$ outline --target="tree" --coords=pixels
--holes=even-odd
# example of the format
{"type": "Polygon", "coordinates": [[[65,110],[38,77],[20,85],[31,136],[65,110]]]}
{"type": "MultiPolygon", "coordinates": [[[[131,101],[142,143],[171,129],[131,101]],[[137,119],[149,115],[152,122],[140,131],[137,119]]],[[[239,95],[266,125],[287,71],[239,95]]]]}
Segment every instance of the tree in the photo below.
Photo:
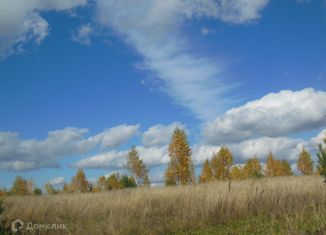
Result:
{"type": "Polygon", "coordinates": [[[293,175],[293,173],[290,165],[288,161],[287,160],[283,160],[281,161],[282,169],[282,176],[288,176],[293,175]]]}
{"type": "Polygon", "coordinates": [[[144,185],[146,186],[150,186],[150,184],[151,184],[147,174],[146,174],[144,178],[144,185]]]}
{"type": "Polygon", "coordinates": [[[303,175],[312,175],[313,173],[313,162],[310,154],[304,147],[301,152],[297,161],[297,167],[303,175]]]}
{"type": "Polygon", "coordinates": [[[123,176],[122,176],[120,181],[124,189],[125,188],[130,188],[137,187],[137,185],[135,181],[134,177],[129,176],[125,175],[123,176]]]}
{"type": "MultiPolygon", "coordinates": [[[[319,147],[319,152],[317,153],[318,163],[317,169],[319,174],[320,175],[325,178],[324,182],[326,183],[326,148],[322,148],[324,147],[321,144],[317,147],[319,147]]],[[[325,132],[324,142],[326,145],[326,134],[325,132]]]]}
{"type": "Polygon", "coordinates": [[[260,178],[262,175],[262,168],[260,162],[257,157],[253,157],[255,158],[249,159],[247,160],[244,166],[243,170],[246,177],[251,178],[260,178]]]}
{"type": "Polygon", "coordinates": [[[108,190],[108,186],[107,181],[105,177],[106,176],[100,176],[97,183],[97,188],[98,186],[99,191],[104,191],[108,190]]]}
{"type": "Polygon", "coordinates": [[[57,191],[55,189],[52,184],[48,183],[46,183],[44,187],[48,195],[58,194],[57,193],[57,191]]]}
{"type": "Polygon", "coordinates": [[[282,160],[275,159],[272,153],[273,152],[270,152],[267,158],[266,162],[265,175],[270,177],[273,176],[288,176],[293,174],[292,171],[291,167],[288,161],[286,160],[282,160]]]}
{"type": "Polygon", "coordinates": [[[177,184],[176,176],[175,172],[177,171],[174,169],[173,168],[173,164],[172,166],[171,161],[168,165],[167,170],[165,172],[165,182],[166,186],[172,186],[177,184]]]}
{"type": "Polygon", "coordinates": [[[72,179],[71,188],[73,192],[88,192],[89,187],[89,183],[88,182],[85,174],[83,170],[81,169],[79,169],[76,174],[72,179]]]}
{"type": "Polygon", "coordinates": [[[110,190],[115,190],[123,188],[123,184],[122,186],[120,179],[120,175],[118,173],[115,173],[111,174],[107,179],[107,183],[109,191],[110,190]]]}
{"type": "Polygon", "coordinates": [[[35,188],[34,191],[34,195],[38,195],[36,196],[42,195],[42,190],[39,188],[35,188]]]}
{"type": "Polygon", "coordinates": [[[265,175],[268,177],[275,176],[276,172],[274,171],[276,171],[275,166],[275,160],[273,155],[271,151],[270,151],[267,157],[266,162],[265,171],[265,175]]]}
{"type": "Polygon", "coordinates": [[[233,161],[233,157],[231,151],[225,146],[223,146],[217,153],[213,155],[213,157],[211,161],[211,165],[213,170],[213,172],[215,179],[221,180],[225,180],[230,178],[230,169],[232,165],[233,161]]]}
{"type": "Polygon", "coordinates": [[[230,178],[233,180],[238,180],[243,179],[245,178],[245,174],[244,173],[243,168],[239,167],[241,166],[235,165],[231,167],[230,172],[230,178]]]}
{"type": "Polygon", "coordinates": [[[23,177],[19,176],[17,176],[10,191],[11,191],[11,194],[16,195],[28,195],[32,192],[29,191],[28,183],[23,177]]]}
{"type": "Polygon", "coordinates": [[[66,183],[64,183],[62,190],[63,193],[71,193],[72,192],[72,188],[71,185],[70,185],[66,183]]]}
{"type": "Polygon", "coordinates": [[[148,176],[148,170],[143,162],[142,158],[141,160],[135,146],[133,146],[129,152],[128,154],[127,165],[128,170],[134,175],[136,182],[138,185],[141,181],[145,186],[145,184],[149,185],[150,184],[148,176]],[[145,181],[146,179],[146,183],[145,181]]]}
{"type": "Polygon", "coordinates": [[[189,145],[185,131],[181,129],[177,128],[174,131],[171,141],[169,145],[169,151],[170,163],[166,173],[166,176],[170,177],[165,181],[171,181],[171,183],[175,183],[178,185],[183,185],[195,183],[194,173],[194,169],[191,156],[192,154],[191,149],[189,145]]]}
{"type": "Polygon", "coordinates": [[[213,180],[213,174],[212,169],[210,165],[210,163],[208,159],[207,158],[203,165],[201,174],[200,174],[199,178],[199,182],[201,183],[205,183],[210,181],[213,180]]]}

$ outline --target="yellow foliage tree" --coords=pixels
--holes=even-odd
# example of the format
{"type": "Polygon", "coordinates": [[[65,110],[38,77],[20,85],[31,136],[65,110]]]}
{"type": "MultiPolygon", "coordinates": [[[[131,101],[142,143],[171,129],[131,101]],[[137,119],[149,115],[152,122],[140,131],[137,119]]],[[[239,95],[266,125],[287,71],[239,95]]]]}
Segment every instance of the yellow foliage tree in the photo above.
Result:
{"type": "Polygon", "coordinates": [[[85,174],[83,170],[81,169],[79,169],[76,174],[72,179],[71,188],[73,192],[88,192],[89,188],[89,182],[88,182],[85,174]]]}
{"type": "Polygon", "coordinates": [[[148,170],[143,162],[142,158],[141,160],[135,146],[133,146],[129,152],[128,154],[127,165],[128,170],[133,174],[137,185],[141,182],[145,185],[150,185],[150,182],[148,176],[148,170]]]}
{"type": "Polygon", "coordinates": [[[29,190],[28,182],[23,177],[17,176],[10,191],[12,195],[28,195],[32,193],[29,190]]]}
{"type": "Polygon", "coordinates": [[[233,157],[231,152],[227,147],[223,146],[217,153],[213,155],[213,157],[211,161],[211,165],[213,172],[214,178],[220,180],[224,180],[229,179],[230,169],[232,165],[233,161],[233,157]]]}
{"type": "Polygon", "coordinates": [[[191,156],[191,149],[188,143],[186,134],[184,130],[177,128],[174,131],[171,142],[169,146],[169,151],[170,163],[167,170],[165,176],[170,178],[166,178],[166,182],[171,181],[172,183],[174,180],[177,185],[183,185],[188,184],[195,183],[194,174],[194,169],[191,156]]]}
{"type": "Polygon", "coordinates": [[[293,174],[292,171],[291,167],[288,161],[286,160],[279,160],[275,159],[272,153],[271,151],[267,157],[266,162],[265,175],[269,177],[274,176],[288,176],[293,174]]]}
{"type": "Polygon", "coordinates": [[[167,170],[165,172],[165,184],[168,186],[176,185],[177,181],[176,180],[176,173],[175,175],[176,170],[174,169],[173,168],[173,164],[172,166],[171,161],[168,165],[167,170]]]}
{"type": "Polygon", "coordinates": [[[208,159],[207,158],[203,165],[201,174],[200,174],[199,178],[199,182],[201,183],[205,183],[210,181],[213,180],[213,174],[212,169],[210,165],[210,163],[208,159]]]}
{"type": "Polygon", "coordinates": [[[109,191],[110,190],[114,190],[121,189],[123,188],[123,184],[122,186],[120,179],[120,175],[118,173],[115,173],[111,174],[107,179],[107,183],[109,191]]]}
{"type": "Polygon", "coordinates": [[[66,183],[64,183],[62,190],[63,193],[71,193],[72,191],[72,190],[71,186],[66,183]]]}
{"type": "Polygon", "coordinates": [[[99,190],[100,191],[106,191],[108,188],[107,181],[105,177],[106,176],[100,176],[97,183],[97,187],[99,190]]]}
{"type": "Polygon", "coordinates": [[[255,158],[249,159],[247,160],[244,166],[243,170],[246,177],[251,178],[258,178],[262,176],[262,167],[260,163],[260,162],[257,157],[253,157],[255,158]]]}
{"type": "Polygon", "coordinates": [[[241,166],[235,165],[231,167],[230,172],[230,178],[233,180],[240,180],[245,178],[245,174],[244,173],[243,168],[239,167],[241,166]]]}
{"type": "Polygon", "coordinates": [[[310,154],[304,147],[301,152],[297,161],[297,167],[303,175],[312,175],[313,173],[313,162],[310,154]]]}
{"type": "Polygon", "coordinates": [[[283,160],[281,161],[282,169],[282,176],[288,176],[293,175],[291,167],[288,161],[287,160],[283,160]]]}

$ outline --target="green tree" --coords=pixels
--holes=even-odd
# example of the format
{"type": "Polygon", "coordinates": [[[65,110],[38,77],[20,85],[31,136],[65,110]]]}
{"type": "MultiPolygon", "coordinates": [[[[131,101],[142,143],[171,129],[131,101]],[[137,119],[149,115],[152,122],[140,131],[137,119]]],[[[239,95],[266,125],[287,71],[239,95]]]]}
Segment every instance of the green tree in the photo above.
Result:
{"type": "Polygon", "coordinates": [[[129,176],[125,175],[123,176],[122,176],[120,181],[124,189],[125,188],[130,188],[137,187],[137,185],[135,181],[134,177],[129,176]]]}
{"type": "MultiPolygon", "coordinates": [[[[323,148],[321,144],[317,147],[319,147],[319,152],[317,153],[318,163],[317,169],[319,174],[320,175],[325,178],[324,182],[326,183],[326,148],[323,148]]],[[[326,134],[325,132],[324,142],[326,145],[326,134]]]]}
{"type": "Polygon", "coordinates": [[[10,191],[12,195],[28,195],[30,194],[29,190],[29,186],[27,180],[26,180],[22,177],[21,176],[17,176],[10,191]]]}
{"type": "Polygon", "coordinates": [[[215,155],[214,153],[212,160],[211,159],[211,164],[213,172],[215,179],[219,180],[223,180],[230,179],[230,169],[232,165],[233,161],[233,157],[231,151],[225,146],[223,146],[215,155]]]}
{"type": "Polygon", "coordinates": [[[173,185],[174,181],[178,185],[182,185],[191,184],[195,183],[194,173],[194,169],[191,156],[192,154],[191,149],[189,145],[185,131],[181,129],[177,128],[174,131],[171,141],[169,145],[169,152],[170,162],[169,166],[165,175],[169,177],[166,182],[170,181],[173,185]]]}
{"type": "Polygon", "coordinates": [[[297,161],[297,167],[303,175],[312,175],[313,173],[313,162],[310,154],[304,147],[301,152],[297,161]]]}
{"type": "Polygon", "coordinates": [[[72,191],[75,192],[88,192],[89,188],[89,182],[88,182],[85,174],[83,170],[81,169],[79,169],[76,174],[72,179],[71,186],[72,191]]]}
{"type": "Polygon", "coordinates": [[[142,158],[141,160],[135,146],[133,146],[129,152],[128,154],[127,165],[128,170],[133,174],[137,184],[139,184],[141,181],[145,186],[146,184],[148,185],[150,184],[148,176],[148,168],[147,170],[145,163],[144,165],[142,158]]]}
{"type": "Polygon", "coordinates": [[[42,195],[42,190],[39,188],[35,188],[34,191],[34,195],[42,195]]]}
{"type": "Polygon", "coordinates": [[[206,159],[203,165],[201,173],[199,177],[199,182],[201,183],[205,183],[213,180],[213,174],[212,169],[210,165],[210,163],[208,159],[206,159]]]}

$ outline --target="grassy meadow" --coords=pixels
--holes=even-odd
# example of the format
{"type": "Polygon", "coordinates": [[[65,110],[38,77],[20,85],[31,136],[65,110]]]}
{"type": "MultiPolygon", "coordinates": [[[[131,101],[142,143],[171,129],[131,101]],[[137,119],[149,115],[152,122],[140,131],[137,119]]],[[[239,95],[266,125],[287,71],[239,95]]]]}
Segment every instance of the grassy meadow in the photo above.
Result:
{"type": "Polygon", "coordinates": [[[215,182],[191,186],[181,186],[158,188],[142,188],[99,193],[69,194],[63,194],[47,196],[11,196],[4,199],[4,211],[0,218],[3,222],[3,226],[8,228],[13,220],[18,219],[35,223],[67,223],[68,231],[44,231],[36,234],[74,234],[78,235],[103,234],[238,234],[326,234],[326,186],[320,176],[292,176],[290,177],[277,177],[254,180],[232,181],[229,191],[229,182],[215,182]]]}

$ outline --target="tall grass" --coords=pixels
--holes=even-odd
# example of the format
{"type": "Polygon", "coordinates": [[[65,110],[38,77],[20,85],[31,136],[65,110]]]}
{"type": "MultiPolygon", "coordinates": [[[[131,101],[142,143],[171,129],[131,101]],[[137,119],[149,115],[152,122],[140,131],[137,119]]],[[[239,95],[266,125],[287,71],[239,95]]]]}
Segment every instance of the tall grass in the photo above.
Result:
{"type": "MultiPolygon", "coordinates": [[[[272,225],[275,221],[283,220],[282,227],[278,232],[286,234],[290,233],[299,234],[305,230],[317,231],[322,232],[326,222],[326,187],[321,178],[316,176],[308,177],[279,177],[256,180],[232,181],[230,192],[228,182],[215,182],[199,185],[148,189],[144,188],[103,193],[67,194],[48,196],[37,196],[9,197],[5,199],[5,210],[3,217],[8,227],[13,220],[18,219],[35,223],[66,223],[68,228],[67,234],[170,234],[204,230],[212,227],[218,229],[242,221],[248,221],[250,229],[254,232],[257,221],[262,220],[272,225]],[[304,227],[307,218],[311,218],[309,224],[304,227]]],[[[238,233],[246,233],[240,228],[238,233]]],[[[272,226],[270,232],[275,233],[272,226]]]]}

